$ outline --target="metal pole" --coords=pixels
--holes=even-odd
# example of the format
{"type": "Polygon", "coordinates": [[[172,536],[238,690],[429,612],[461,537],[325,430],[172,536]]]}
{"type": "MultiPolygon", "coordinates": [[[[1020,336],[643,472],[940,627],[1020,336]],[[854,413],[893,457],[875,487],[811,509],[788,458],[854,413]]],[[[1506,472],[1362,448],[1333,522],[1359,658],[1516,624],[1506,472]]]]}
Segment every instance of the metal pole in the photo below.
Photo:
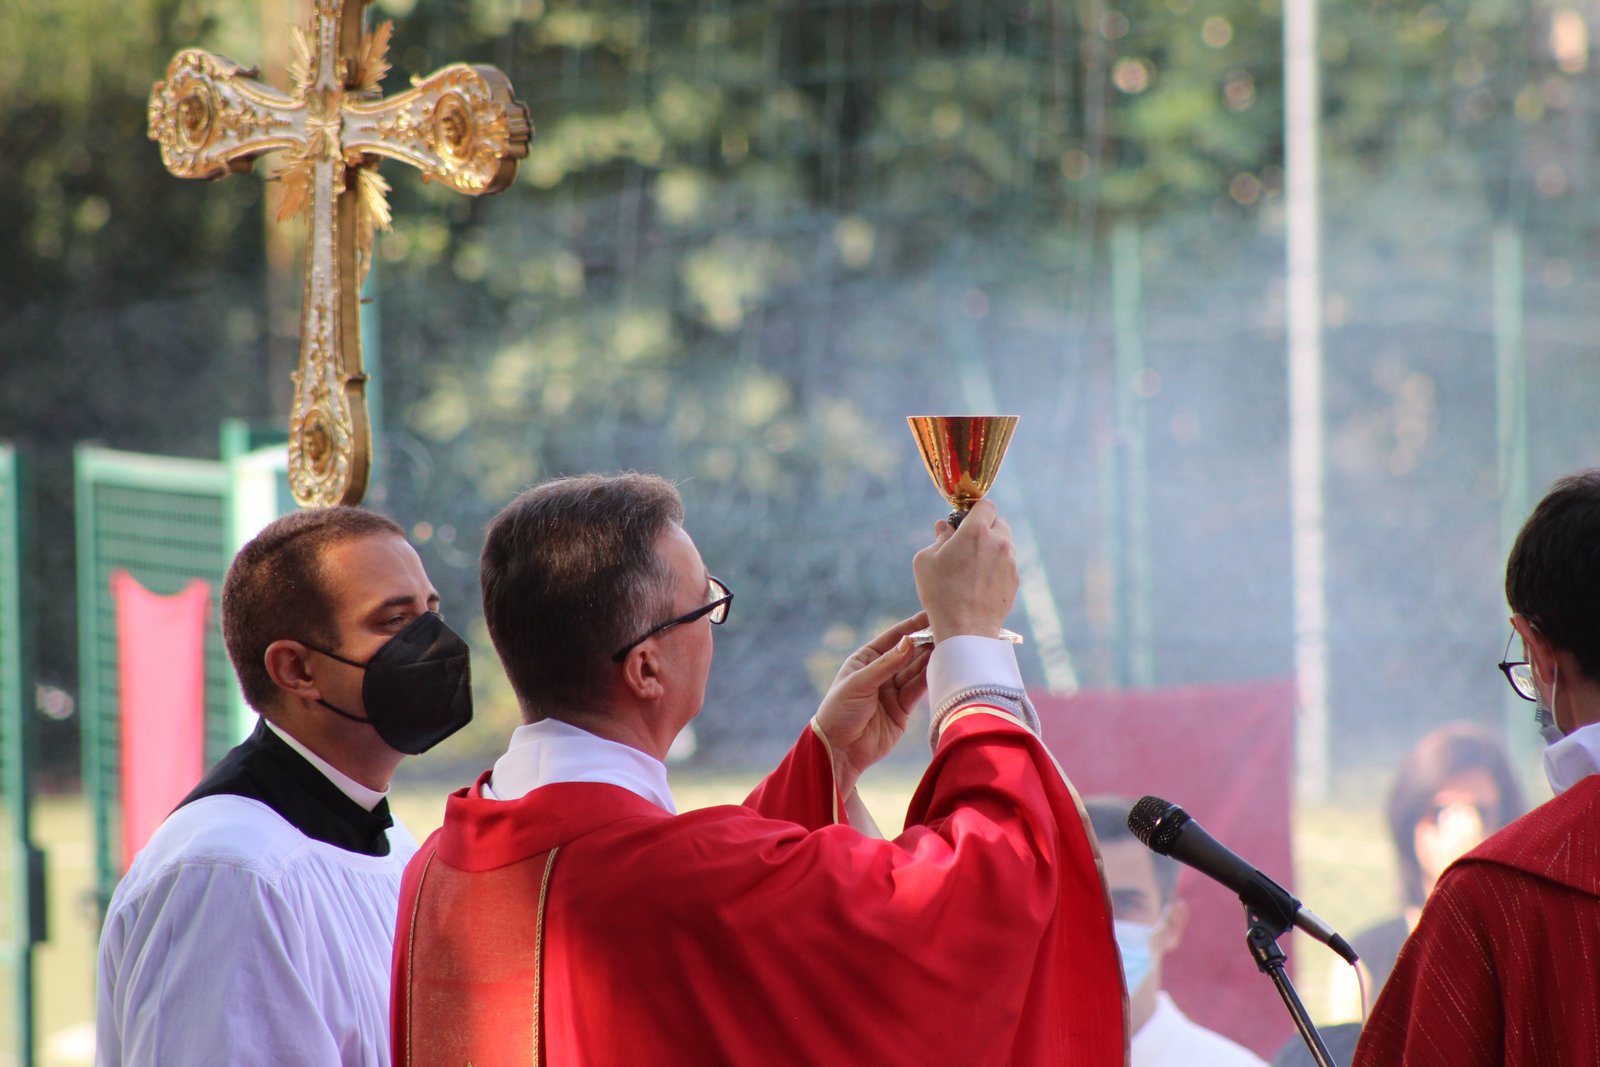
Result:
{"type": "Polygon", "coordinates": [[[1136,224],[1123,220],[1116,225],[1112,237],[1112,286],[1115,386],[1116,445],[1122,484],[1113,491],[1120,493],[1123,546],[1117,556],[1121,565],[1115,573],[1117,613],[1127,645],[1117,651],[1124,683],[1147,688],[1154,684],[1151,608],[1151,570],[1149,536],[1149,491],[1147,431],[1148,403],[1143,391],[1146,363],[1142,331],[1142,270],[1140,233],[1136,224]]]}
{"type": "Polygon", "coordinates": [[[1295,662],[1300,698],[1297,738],[1297,782],[1301,801],[1318,802],[1327,796],[1329,780],[1328,747],[1329,727],[1327,627],[1324,523],[1321,269],[1318,146],[1320,107],[1318,79],[1316,0],[1286,0],[1284,11],[1288,369],[1295,662]]]}
{"type": "Polygon", "coordinates": [[[36,1062],[35,945],[47,938],[44,854],[35,846],[32,835],[31,769],[33,756],[34,700],[32,633],[31,535],[28,502],[32,499],[22,458],[12,446],[0,443],[0,791],[0,811],[5,811],[5,850],[9,869],[3,882],[11,900],[0,904],[7,910],[5,935],[0,938],[0,972],[8,976],[11,987],[8,1008],[15,1012],[15,1021],[0,1048],[0,1061],[29,1067],[36,1062]]]}
{"type": "MultiPolygon", "coordinates": [[[[1500,528],[1503,555],[1508,553],[1530,507],[1526,374],[1523,317],[1524,258],[1521,231],[1513,224],[1503,222],[1496,227],[1493,244],[1494,318],[1496,402],[1497,484],[1501,507],[1500,528]]],[[[1537,744],[1528,725],[1528,704],[1509,692],[1504,695],[1504,722],[1508,746],[1513,753],[1531,756],[1537,744]]]]}
{"type": "Polygon", "coordinates": [[[367,376],[365,390],[372,447],[370,480],[372,484],[381,484],[384,472],[383,363],[380,269],[375,246],[373,259],[362,289],[359,312],[363,370],[367,376]]]}
{"type": "Polygon", "coordinates": [[[1130,644],[1128,620],[1122,591],[1126,584],[1126,546],[1122,533],[1125,527],[1123,511],[1124,480],[1121,474],[1123,459],[1118,443],[1115,423],[1102,440],[1097,422],[1096,429],[1096,453],[1100,503],[1100,536],[1105,563],[1104,578],[1105,627],[1109,644],[1108,665],[1114,686],[1121,688],[1131,684],[1127,652],[1130,644]]]}

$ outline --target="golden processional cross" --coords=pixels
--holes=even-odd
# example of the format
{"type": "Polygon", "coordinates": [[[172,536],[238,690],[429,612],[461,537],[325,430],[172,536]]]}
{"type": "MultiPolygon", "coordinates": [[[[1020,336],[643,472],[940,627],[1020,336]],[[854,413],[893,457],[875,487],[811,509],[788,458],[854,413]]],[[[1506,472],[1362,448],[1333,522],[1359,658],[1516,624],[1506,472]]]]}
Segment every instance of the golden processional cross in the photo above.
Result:
{"type": "Polygon", "coordinates": [[[377,170],[381,158],[401,161],[469,196],[498,192],[509,185],[533,135],[529,115],[504,74],[490,66],[451,65],[426,78],[413,79],[413,89],[387,99],[380,96],[392,23],[385,22],[369,33],[364,27],[364,0],[317,0],[310,27],[294,29],[290,95],[256,80],[257,71],[196,48],[179,52],[152,91],[148,110],[149,136],[160,144],[164,165],[179,178],[218,178],[251,169],[256,157],[271,150],[285,150],[286,164],[278,176],[285,186],[279,220],[304,211],[310,219],[301,323],[301,348],[290,427],[288,481],[301,506],[360,503],[366,489],[371,451],[359,328],[359,290],[370,266],[375,230],[389,228],[388,186],[377,170]]]}

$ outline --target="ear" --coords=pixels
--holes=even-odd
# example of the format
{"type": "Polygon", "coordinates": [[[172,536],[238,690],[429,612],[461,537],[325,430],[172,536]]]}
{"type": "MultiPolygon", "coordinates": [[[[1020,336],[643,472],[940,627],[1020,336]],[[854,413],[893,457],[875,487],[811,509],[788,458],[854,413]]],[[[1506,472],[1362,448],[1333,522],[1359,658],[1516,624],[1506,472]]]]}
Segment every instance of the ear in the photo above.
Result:
{"type": "Polygon", "coordinates": [[[264,653],[264,665],[274,684],[291,696],[301,699],[314,700],[321,698],[321,692],[312,675],[309,660],[309,648],[297,641],[282,639],[271,643],[264,653]]]}
{"type": "Polygon", "coordinates": [[[649,701],[659,700],[666,692],[661,673],[662,666],[656,653],[653,640],[649,639],[629,651],[622,665],[622,682],[632,696],[637,699],[649,701]]]}
{"type": "Polygon", "coordinates": [[[1175,951],[1183,940],[1190,914],[1188,905],[1182,898],[1174,897],[1168,907],[1166,917],[1153,935],[1152,946],[1165,955],[1175,951]]]}
{"type": "Polygon", "coordinates": [[[1547,684],[1555,675],[1557,649],[1524,615],[1516,614],[1511,617],[1512,625],[1524,642],[1528,658],[1539,680],[1547,684]]]}

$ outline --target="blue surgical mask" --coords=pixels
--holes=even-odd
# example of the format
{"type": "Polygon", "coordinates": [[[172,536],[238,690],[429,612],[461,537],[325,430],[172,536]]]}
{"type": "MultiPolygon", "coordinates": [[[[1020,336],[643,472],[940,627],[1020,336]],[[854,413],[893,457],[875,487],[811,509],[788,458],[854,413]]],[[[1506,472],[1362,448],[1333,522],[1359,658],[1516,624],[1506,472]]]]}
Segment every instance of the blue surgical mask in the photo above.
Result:
{"type": "Polygon", "coordinates": [[[1121,957],[1128,991],[1130,995],[1148,978],[1153,966],[1153,959],[1150,943],[1155,927],[1151,924],[1120,920],[1114,920],[1114,934],[1121,957]]]}
{"type": "Polygon", "coordinates": [[[1553,745],[1565,736],[1555,721],[1554,706],[1559,674],[1558,667],[1553,667],[1550,688],[1550,699],[1547,704],[1541,692],[1535,706],[1535,719],[1539,727],[1539,731],[1547,746],[1553,745]]]}
{"type": "Polygon", "coordinates": [[[1554,722],[1553,707],[1557,690],[1558,668],[1553,668],[1551,683],[1551,698],[1548,706],[1541,698],[1536,704],[1536,717],[1547,746],[1542,759],[1544,773],[1553,793],[1558,796],[1593,772],[1592,756],[1580,745],[1557,745],[1566,737],[1554,722]]]}

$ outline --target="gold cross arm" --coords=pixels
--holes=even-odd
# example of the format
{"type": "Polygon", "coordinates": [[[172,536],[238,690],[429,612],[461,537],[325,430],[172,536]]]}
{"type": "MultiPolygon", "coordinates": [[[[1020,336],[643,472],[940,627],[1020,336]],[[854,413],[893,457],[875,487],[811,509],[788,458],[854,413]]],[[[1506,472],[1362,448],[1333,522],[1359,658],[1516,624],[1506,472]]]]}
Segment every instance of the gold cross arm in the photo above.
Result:
{"type": "Polygon", "coordinates": [[[414,79],[412,90],[375,103],[351,103],[346,110],[344,146],[346,150],[403,162],[420,170],[425,180],[437,180],[468,196],[499,192],[512,182],[531,135],[526,112],[515,99],[507,76],[494,67],[455,64],[424,78],[414,79]]]}
{"type": "Polygon", "coordinates": [[[304,506],[360,502],[366,489],[371,451],[359,328],[359,290],[370,264],[375,231],[389,228],[388,185],[376,170],[381,159],[400,161],[466,195],[488,195],[509,186],[533,136],[528,114],[503,73],[492,67],[455,64],[414,82],[412,88],[386,100],[379,97],[392,25],[386,22],[370,33],[362,26],[364,0],[317,0],[310,27],[295,31],[294,91],[286,94],[256,79],[256,71],[200,49],[184,49],[170,62],[165,79],[153,87],[148,110],[148,135],[160,145],[164,165],[179,178],[218,178],[251,169],[256,157],[278,149],[286,154],[278,178],[286,188],[278,217],[304,212],[310,221],[301,322],[301,351],[290,423],[289,478],[294,497],[304,506]]]}
{"type": "Polygon", "coordinates": [[[225,57],[194,49],[185,49],[169,63],[166,80],[156,84],[148,106],[149,136],[160,144],[163,163],[175,176],[208,180],[251,169],[255,156],[274,149],[290,149],[304,143],[304,104],[255,79],[256,70],[245,68],[225,57]]]}

